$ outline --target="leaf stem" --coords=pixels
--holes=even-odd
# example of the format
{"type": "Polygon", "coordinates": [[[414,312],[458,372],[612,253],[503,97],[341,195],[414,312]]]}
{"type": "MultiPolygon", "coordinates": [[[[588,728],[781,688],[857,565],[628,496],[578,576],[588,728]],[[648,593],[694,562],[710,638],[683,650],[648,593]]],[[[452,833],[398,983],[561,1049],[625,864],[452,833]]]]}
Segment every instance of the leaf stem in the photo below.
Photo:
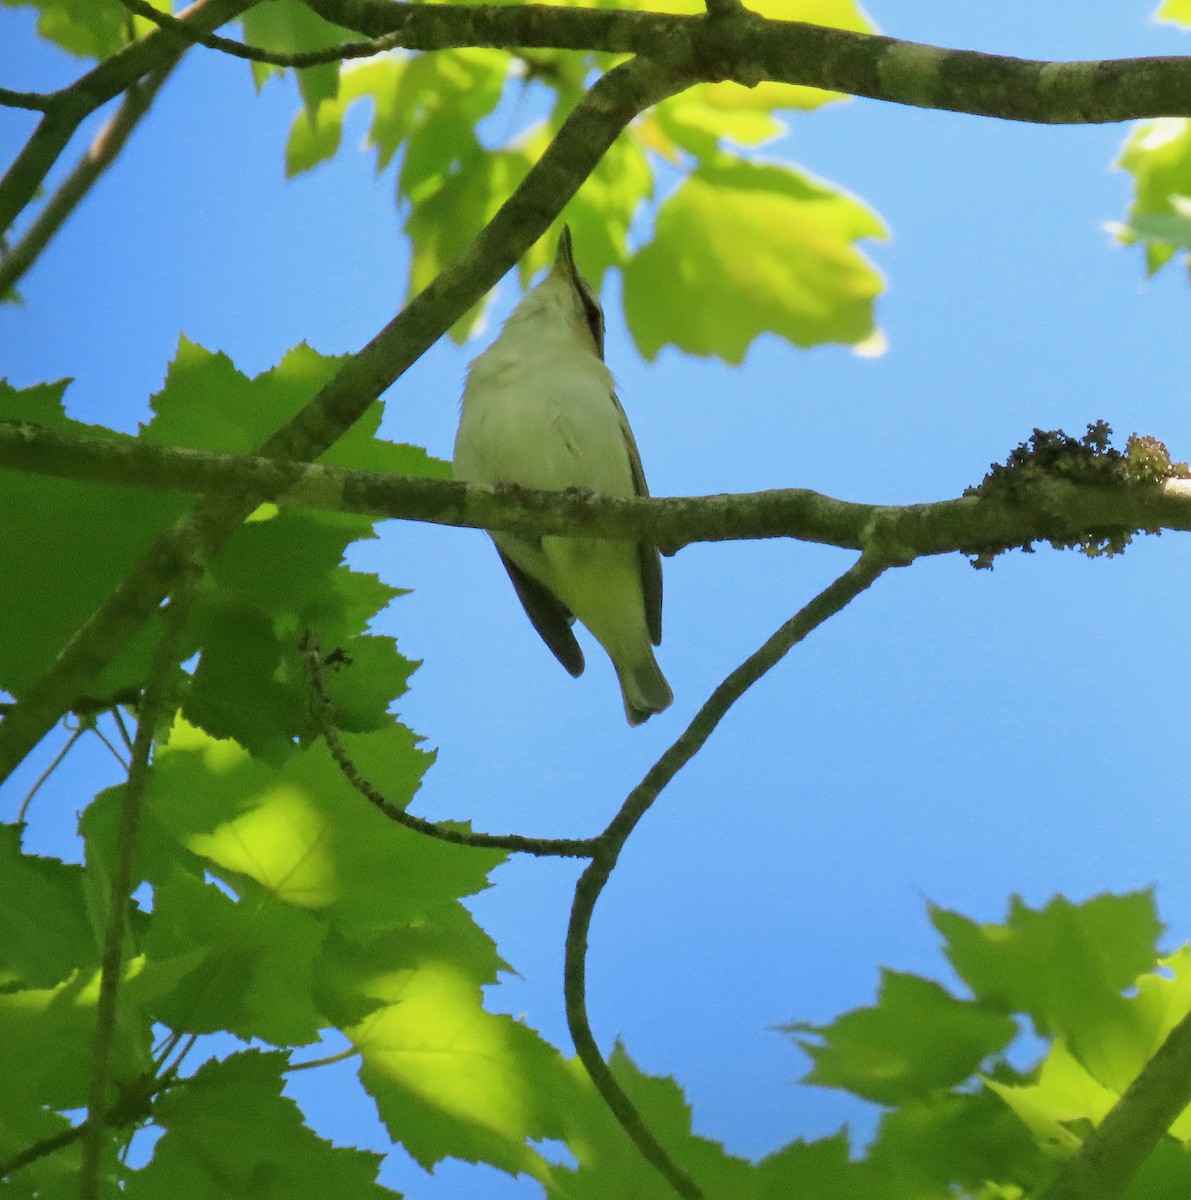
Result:
{"type": "Polygon", "coordinates": [[[417,833],[452,844],[480,848],[497,849],[543,857],[591,857],[595,848],[594,839],[562,839],[477,833],[417,817],[390,800],[363,776],[343,747],[331,715],[331,703],[326,688],[324,661],[313,633],[308,631],[304,636],[302,647],[306,657],[312,717],[334,760],[348,783],[387,818],[417,833]]]}

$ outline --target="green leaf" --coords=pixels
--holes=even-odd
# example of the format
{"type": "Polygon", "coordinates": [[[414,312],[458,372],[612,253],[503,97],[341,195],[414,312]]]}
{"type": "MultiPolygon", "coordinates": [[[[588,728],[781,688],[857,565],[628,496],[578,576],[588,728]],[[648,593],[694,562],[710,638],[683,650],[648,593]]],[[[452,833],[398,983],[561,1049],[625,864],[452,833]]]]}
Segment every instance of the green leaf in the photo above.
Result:
{"type": "Polygon", "coordinates": [[[845,1089],[877,1103],[895,1105],[923,1097],[939,1089],[956,1085],[973,1074],[983,1060],[1007,1047],[1017,1033],[1013,1019],[977,1003],[957,999],[935,983],[910,974],[884,970],[876,1006],[852,1010],[825,1027],[799,1023],[783,1027],[790,1032],[813,1032],[823,1043],[798,1041],[815,1063],[805,1082],[845,1089]]]}
{"type": "Polygon", "coordinates": [[[529,1141],[564,1136],[562,1116],[572,1089],[558,1053],[523,1023],[507,1016],[490,1014],[483,1009],[481,986],[488,981],[493,962],[486,940],[458,939],[455,919],[443,923],[433,914],[426,924],[360,944],[341,943],[329,957],[339,993],[367,1000],[373,1010],[358,1023],[344,1029],[362,1055],[361,1077],[391,1135],[427,1168],[446,1157],[487,1162],[510,1173],[527,1172],[541,1179],[547,1169],[529,1141]]]}
{"type": "MultiPolygon", "coordinates": [[[[598,292],[609,268],[623,268],[628,260],[628,232],[642,204],[653,193],[653,176],[649,161],[640,139],[626,134],[618,138],[564,209],[558,222],[571,228],[577,262],[584,276],[598,292]]],[[[538,241],[521,262],[519,272],[522,284],[527,285],[537,271],[553,262],[557,241],[553,233],[538,241]]],[[[556,112],[549,127],[541,126],[523,141],[523,146],[533,161],[539,159],[566,113],[556,112]]]]}
{"type": "MultiPolygon", "coordinates": [[[[207,861],[210,868],[234,885],[243,878],[252,879],[283,902],[323,916],[348,938],[360,940],[410,924],[441,904],[486,888],[486,873],[505,857],[497,852],[458,847],[426,838],[384,818],[349,786],[321,742],[293,753],[279,769],[254,759],[232,741],[218,741],[180,720],[159,751],[146,798],[146,809],[169,839],[207,861]]],[[[417,748],[417,738],[393,722],[387,729],[364,735],[343,735],[344,746],[359,770],[396,806],[407,805],[432,757],[417,748]]]]}
{"type": "Polygon", "coordinates": [[[1138,123],[1127,138],[1115,166],[1134,175],[1135,193],[1125,223],[1113,227],[1119,241],[1130,244],[1141,241],[1145,246],[1147,271],[1152,275],[1168,262],[1178,250],[1186,248],[1187,197],[1191,197],[1191,120],[1184,118],[1162,118],[1138,123]]]}
{"type": "MultiPolygon", "coordinates": [[[[347,356],[324,356],[302,342],[287,352],[276,366],[252,379],[239,372],[226,355],[206,350],[182,336],[164,386],[151,400],[155,416],[141,434],[151,444],[251,454],[281,426],[293,418],[342,367],[347,356]]],[[[450,465],[430,457],[421,448],[382,441],[377,435],[384,407],[376,401],[319,461],[340,466],[445,479],[450,478],[450,465]]]]}
{"type": "Polygon", "coordinates": [[[1041,1033],[1059,1032],[1093,1073],[1111,1083],[1119,1080],[1119,1063],[1145,1034],[1137,1012],[1119,993],[1156,961],[1155,942],[1161,931],[1150,892],[1138,892],[1123,896],[1103,895],[1077,905],[1057,896],[1042,910],[1029,909],[1015,896],[1005,925],[979,925],[957,914],[932,908],[932,921],[947,940],[947,956],[978,998],[1007,1011],[1028,1013],[1041,1033]]]}
{"type": "Polygon", "coordinates": [[[1068,1126],[1079,1121],[1100,1122],[1119,1097],[1118,1093],[1099,1085],[1071,1053],[1062,1038],[1056,1040],[1043,1064],[1036,1083],[1025,1085],[1013,1085],[990,1080],[987,1085],[997,1093],[1030,1131],[1039,1145],[1050,1154],[1068,1155],[1077,1149],[1081,1141],[1080,1135],[1068,1126]]]}
{"type": "MultiPolygon", "coordinates": [[[[7,1110],[21,1111],[32,1106],[66,1110],[84,1107],[87,1102],[99,981],[99,971],[78,972],[55,987],[0,991],[0,1080],[0,1128],[5,1124],[7,1110]]],[[[110,1061],[113,1090],[107,1102],[116,1100],[115,1087],[138,1080],[151,1070],[151,1024],[140,1003],[135,981],[145,967],[143,958],[126,963],[120,1017],[115,1030],[110,1061]]]]}
{"type": "Polygon", "coordinates": [[[88,919],[83,867],[55,859],[23,854],[20,847],[22,825],[0,825],[0,965],[26,987],[48,987],[61,982],[79,968],[98,966],[99,956],[96,934],[88,919]]]}
{"type": "Polygon", "coordinates": [[[343,119],[355,102],[369,97],[375,105],[374,128],[381,120],[381,113],[390,115],[397,83],[406,67],[406,60],[394,54],[342,66],[339,88],[336,95],[325,100],[314,110],[304,108],[294,119],[286,146],[286,177],[291,178],[315,167],[333,157],[339,149],[343,134],[343,119]]]}
{"type": "Polygon", "coordinates": [[[293,177],[334,156],[341,143],[343,120],[348,109],[360,99],[371,98],[374,103],[373,130],[384,120],[401,120],[401,114],[394,112],[394,97],[399,79],[406,66],[406,60],[394,54],[343,66],[338,91],[335,97],[323,100],[314,111],[305,108],[295,117],[286,146],[286,176],[293,177]]]}
{"type": "MultiPolygon", "coordinates": [[[[0,539],[0,628],[21,630],[21,637],[0,639],[0,687],[19,697],[44,671],[74,632],[107,598],[160,532],[188,507],[187,498],[130,488],[110,487],[11,472],[0,473],[0,510],[5,513],[5,536],[0,539]]],[[[127,436],[67,419],[61,403],[66,383],[44,384],[20,391],[0,381],[0,417],[26,421],[55,430],[127,442],[127,436]]],[[[153,622],[97,682],[93,695],[100,697],[140,684],[158,626],[153,622]]]]}
{"type": "MultiPolygon", "coordinates": [[[[197,595],[185,652],[204,651],[187,711],[218,733],[235,736],[259,753],[279,756],[310,729],[305,714],[305,681],[296,647],[301,630],[312,625],[330,650],[337,645],[349,650],[376,612],[396,594],[371,577],[348,572],[338,565],[349,543],[372,534],[372,520],[351,515],[265,508],[243,527],[214,562],[197,595]],[[250,643],[244,633],[251,627],[261,635],[250,643]]],[[[106,600],[159,534],[190,506],[189,498],[163,493],[35,477],[9,471],[0,478],[0,508],[12,518],[0,545],[0,627],[21,628],[23,638],[0,641],[0,687],[19,696],[46,668],[78,627],[106,600]]],[[[253,451],[290,418],[334,375],[343,360],[323,357],[304,345],[289,352],[275,368],[253,380],[244,376],[224,357],[182,340],[164,387],[153,401],[156,415],[140,436],[152,444],[236,452],[253,451]]],[[[382,410],[378,402],[323,459],[337,465],[446,479],[450,468],[416,448],[385,443],[376,437],[382,410]]],[[[0,416],[29,421],[44,427],[121,440],[126,436],[66,419],[61,402],[64,382],[19,391],[0,383],[0,416]]],[[[107,670],[92,691],[99,708],[140,685],[159,628],[155,618],[107,670]]],[[[354,728],[379,727],[387,704],[404,690],[411,665],[392,654],[384,657],[391,674],[370,680],[371,713],[355,705],[354,728]]],[[[376,667],[383,657],[364,649],[376,667]]]]}
{"type": "MultiPolygon", "coordinates": [[[[327,21],[297,0],[267,0],[248,10],[241,18],[245,39],[250,44],[272,52],[295,53],[315,51],[337,46],[346,41],[360,39],[350,31],[327,21]]],[[[339,74],[339,62],[332,62],[296,70],[299,86],[307,112],[313,114],[321,101],[336,96],[339,74]]],[[[285,68],[255,62],[251,65],[256,86],[260,88],[270,75],[283,72],[285,68]]]]}
{"type": "Polygon", "coordinates": [[[752,341],[763,332],[775,332],[801,347],[827,342],[857,343],[873,335],[873,301],[881,286],[880,276],[853,244],[860,238],[884,236],[884,228],[874,214],[857,201],[785,166],[750,162],[723,156],[698,168],[659,209],[654,240],[637,254],[625,270],[624,301],[628,325],[641,352],[652,360],[666,343],[696,355],[715,355],[739,364],[752,341]]]}
{"type": "Polygon", "coordinates": [[[1117,1195],[1119,1200],[1180,1200],[1191,1193],[1191,1153],[1170,1139],[1163,1139],[1146,1157],[1137,1172],[1125,1187],[1117,1195]]]}
{"type": "MultiPolygon", "coordinates": [[[[720,1143],[692,1133],[690,1108],[674,1080],[645,1076],[618,1044],[609,1060],[610,1069],[651,1132],[663,1144],[674,1161],[696,1181],[706,1196],[730,1197],[734,1200],[788,1200],[792,1197],[813,1197],[818,1200],[880,1200],[879,1194],[861,1191],[862,1173],[849,1161],[847,1137],[837,1136],[811,1143],[797,1142],[755,1164],[728,1154],[720,1143]]],[[[578,1161],[578,1169],[555,1168],[548,1185],[550,1200],[657,1200],[664,1188],[656,1171],[631,1143],[598,1094],[577,1058],[566,1064],[578,1094],[563,1111],[568,1126],[567,1140],[578,1161]]]]}
{"type": "Polygon", "coordinates": [[[479,48],[464,48],[414,56],[398,52],[344,68],[337,97],[324,99],[314,111],[309,109],[295,119],[287,146],[287,175],[294,175],[330,158],[339,149],[345,112],[360,99],[372,99],[374,110],[367,143],[376,150],[378,174],[386,168],[407,139],[409,146],[398,185],[398,199],[407,198],[430,177],[441,175],[453,164],[459,164],[480,146],[473,129],[499,102],[512,60],[508,52],[479,48]]]}
{"type": "MultiPolygon", "coordinates": [[[[0,1183],[0,1194],[7,1200],[78,1200],[81,1142],[77,1140],[25,1166],[0,1183]]],[[[33,1105],[8,1110],[0,1098],[0,1161],[4,1161],[45,1139],[66,1134],[73,1123],[58,1113],[33,1105]]],[[[101,1175],[100,1196],[105,1200],[119,1195],[116,1189],[101,1175]]]]}
{"type": "Polygon", "coordinates": [[[220,1061],[208,1062],[182,1086],[161,1096],[155,1107],[155,1121],[167,1130],[155,1146],[152,1160],[143,1169],[130,1173],[124,1194],[130,1200],[157,1200],[164,1195],[176,1200],[213,1200],[217,1197],[253,1200],[381,1200],[397,1196],[375,1182],[381,1156],[356,1149],[334,1147],[304,1125],[299,1108],[282,1093],[286,1060],[284,1054],[247,1051],[220,1061]]]}
{"type": "MultiPolygon", "coordinates": [[[[234,738],[255,754],[277,762],[292,750],[295,739],[310,736],[306,672],[299,644],[304,629],[314,629],[325,649],[358,650],[372,671],[366,687],[354,693],[348,729],[376,729],[383,725],[388,704],[405,690],[412,666],[390,647],[383,654],[360,638],[372,617],[398,593],[371,576],[349,571],[339,565],[350,542],[373,535],[373,521],[363,517],[265,506],[242,528],[212,564],[195,599],[189,632],[190,646],[203,652],[183,705],[187,717],[216,736],[234,738]]],[[[304,406],[339,369],[344,360],[322,356],[303,344],[288,352],[276,367],[250,381],[225,358],[182,340],[162,391],[152,400],[156,415],[141,436],[154,443],[236,452],[253,450],[304,406]]],[[[377,402],[322,459],[332,465],[437,478],[447,478],[450,469],[417,448],[383,442],[376,436],[383,409],[377,402]]]]}
{"type": "Polygon", "coordinates": [[[178,869],[154,889],[153,918],[141,946],[153,964],[174,962],[181,965],[171,989],[152,1004],[154,1016],[175,1031],[210,1033],[226,1030],[247,1041],[256,1038],[281,1046],[309,1045],[318,1039],[320,1028],[327,1024],[313,1004],[314,964],[326,932],[325,925],[309,913],[281,902],[260,888],[242,881],[240,897],[234,899],[217,887],[178,869]]]}
{"type": "MultiPolygon", "coordinates": [[[[504,199],[522,180],[532,164],[529,154],[523,149],[487,152],[478,147],[458,168],[440,177],[433,177],[421,187],[434,188],[417,197],[406,225],[412,251],[408,293],[415,294],[429,284],[444,267],[455,261],[495,213],[504,199]]],[[[473,331],[483,312],[486,299],[475,306],[451,328],[451,337],[461,341],[473,331]]]]}
{"type": "Polygon", "coordinates": [[[1155,943],[1162,930],[1149,889],[1122,895],[1103,894],[1077,905],[1058,895],[1042,909],[1032,909],[1013,896],[1008,919],[1003,925],[980,925],[959,914],[931,906],[931,922],[947,938],[947,957],[976,994],[1014,1011],[1028,1012],[1045,1025],[1051,1013],[1073,1002],[1077,1011],[1081,1006],[1071,994],[1088,989],[1119,991],[1155,962],[1155,943]]]}
{"type": "Polygon", "coordinates": [[[935,1197],[948,1200],[957,1194],[976,1195],[992,1181],[1033,1194],[1053,1175],[1053,1161],[1043,1154],[1016,1116],[994,1092],[984,1088],[979,1092],[943,1093],[924,1101],[905,1102],[883,1116],[876,1139],[869,1150],[865,1165],[875,1184],[879,1182],[891,1196],[913,1200],[935,1197]]]}
{"type": "MultiPolygon", "coordinates": [[[[1083,1048],[1078,1054],[1063,1036],[1056,1038],[1035,1080],[1025,1085],[992,1079],[988,1083],[1032,1133],[1038,1144],[1049,1151],[1070,1152],[1080,1144],[1082,1129],[1098,1124],[1124,1093],[1173,1028],[1191,1011],[1191,948],[1184,947],[1135,980],[1135,994],[1122,1001],[1131,1024],[1121,1021],[1114,1005],[1105,1009],[1098,1020],[1089,1016],[1083,1030],[1083,1048]],[[1132,1037],[1122,1035],[1123,1027],[1132,1037]]],[[[1182,1113],[1169,1128],[1170,1135],[1191,1145],[1191,1109],[1182,1113]]]]}
{"type": "Polygon", "coordinates": [[[475,131],[478,122],[495,108],[501,96],[512,58],[504,51],[469,48],[418,57],[408,63],[399,80],[394,103],[383,115],[379,106],[370,137],[378,150],[378,170],[384,168],[402,142],[408,142],[397,186],[398,198],[416,205],[429,188],[441,186],[443,178],[483,150],[475,131]]]}
{"type": "MultiPolygon", "coordinates": [[[[120,50],[126,42],[130,13],[116,0],[0,0],[7,7],[34,6],[40,14],[36,30],[41,36],[75,55],[102,59],[120,50]]],[[[165,4],[154,5],[170,11],[165,4]]]]}

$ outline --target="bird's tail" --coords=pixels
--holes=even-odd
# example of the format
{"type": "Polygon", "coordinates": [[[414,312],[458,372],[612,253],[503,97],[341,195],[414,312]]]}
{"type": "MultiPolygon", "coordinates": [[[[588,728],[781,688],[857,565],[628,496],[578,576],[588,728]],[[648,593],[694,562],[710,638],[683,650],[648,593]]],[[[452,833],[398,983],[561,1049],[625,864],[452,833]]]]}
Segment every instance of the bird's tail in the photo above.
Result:
{"type": "Polygon", "coordinates": [[[666,709],[673,702],[673,694],[655,659],[652,649],[647,642],[629,662],[623,657],[614,663],[622,692],[627,720],[631,726],[640,725],[653,715],[666,709]]]}

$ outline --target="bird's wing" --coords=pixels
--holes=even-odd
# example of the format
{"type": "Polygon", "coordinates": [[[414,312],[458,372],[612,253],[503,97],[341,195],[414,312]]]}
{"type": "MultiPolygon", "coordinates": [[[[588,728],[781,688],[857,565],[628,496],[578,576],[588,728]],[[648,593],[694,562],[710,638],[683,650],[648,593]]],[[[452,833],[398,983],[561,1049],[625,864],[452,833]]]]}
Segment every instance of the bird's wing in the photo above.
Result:
{"type": "Polygon", "coordinates": [[[498,546],[498,552],[526,613],[534,627],[557,659],[572,676],[579,676],[584,671],[584,656],[571,628],[574,618],[565,606],[549,591],[523,570],[498,546]]]}
{"type": "MultiPolygon", "coordinates": [[[[640,543],[638,550],[646,620],[653,645],[661,645],[662,600],[662,573],[658,547],[640,543]]],[[[617,396],[613,392],[612,399],[617,411],[628,454],[635,496],[648,498],[649,492],[639,452],[626,415],[617,396]]]]}

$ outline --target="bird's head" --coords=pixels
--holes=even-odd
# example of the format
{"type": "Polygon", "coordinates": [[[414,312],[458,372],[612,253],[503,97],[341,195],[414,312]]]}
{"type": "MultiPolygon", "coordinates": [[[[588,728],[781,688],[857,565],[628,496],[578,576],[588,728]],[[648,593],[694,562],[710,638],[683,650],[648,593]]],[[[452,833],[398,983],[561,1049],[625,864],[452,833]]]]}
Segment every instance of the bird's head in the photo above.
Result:
{"type": "Polygon", "coordinates": [[[579,272],[574,261],[572,238],[569,227],[564,226],[560,235],[555,258],[547,281],[553,282],[557,290],[568,297],[572,314],[578,324],[588,329],[598,355],[602,360],[604,353],[604,319],[601,305],[594,291],[579,272]]]}

